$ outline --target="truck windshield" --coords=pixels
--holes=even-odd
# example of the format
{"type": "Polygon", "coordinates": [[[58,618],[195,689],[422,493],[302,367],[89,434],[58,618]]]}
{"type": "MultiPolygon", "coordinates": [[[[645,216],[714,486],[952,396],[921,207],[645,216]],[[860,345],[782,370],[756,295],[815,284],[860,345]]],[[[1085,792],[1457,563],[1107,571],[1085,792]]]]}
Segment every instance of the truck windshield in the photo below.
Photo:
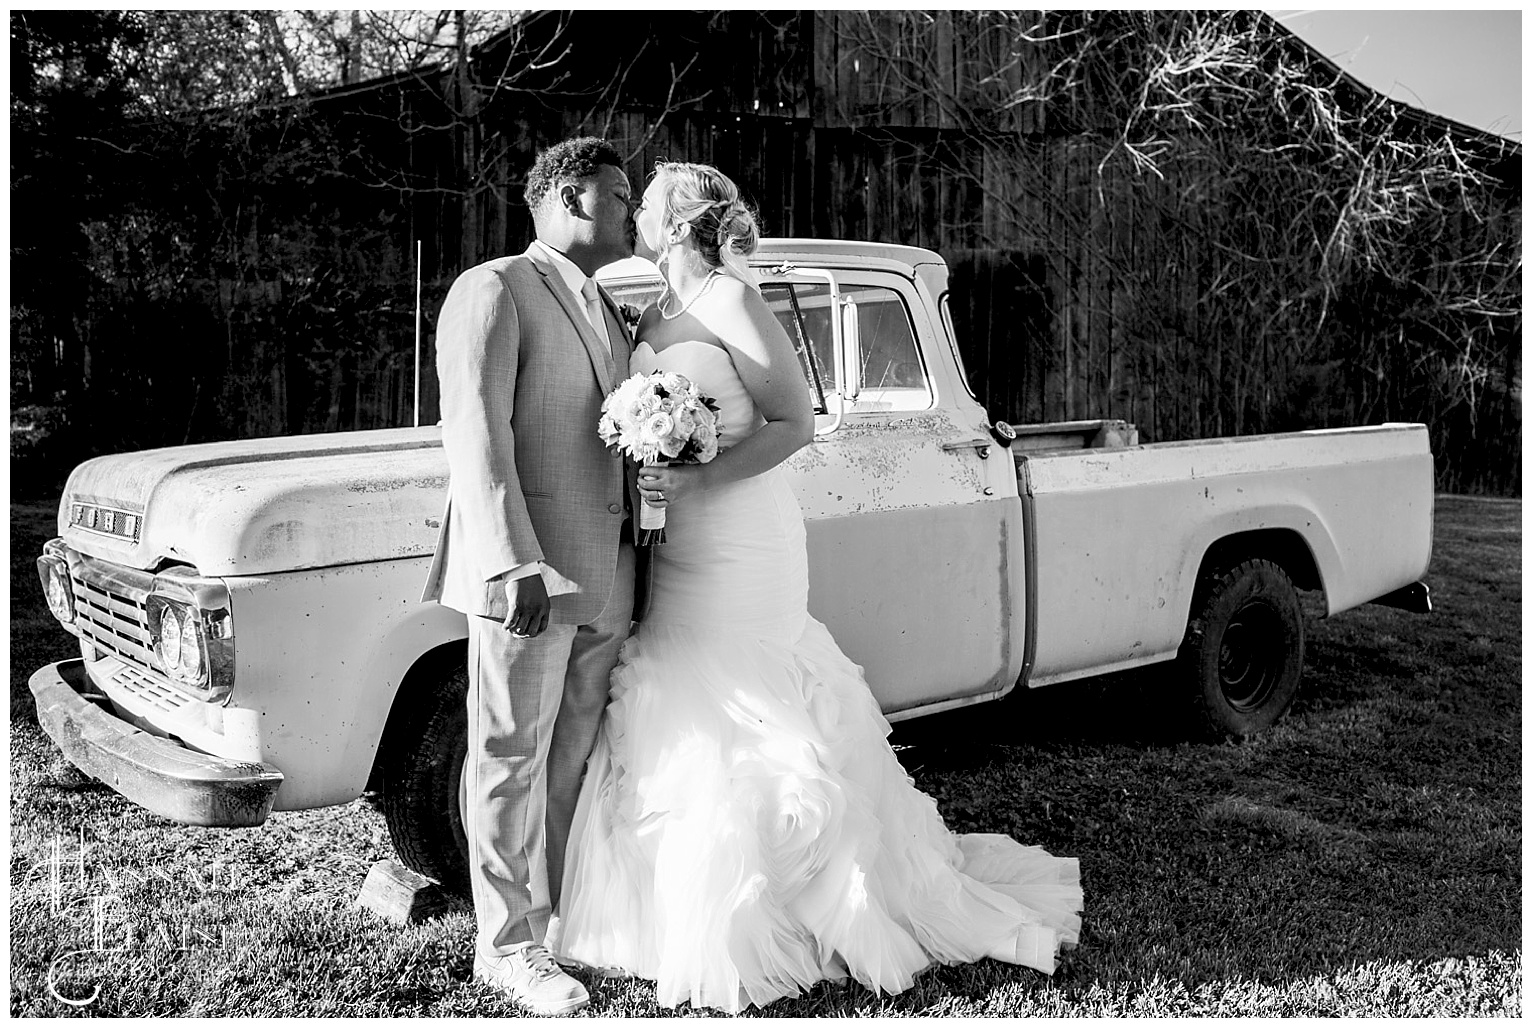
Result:
{"type": "MultiPolygon", "coordinates": [[[[859,412],[926,409],[932,404],[932,394],[905,300],[898,292],[887,287],[847,283],[840,292],[857,304],[861,344],[860,395],[847,411],[859,412]]],[[[828,286],[825,282],[779,281],[761,282],[761,294],[794,344],[816,414],[828,413],[827,396],[833,397],[840,383],[836,381],[828,286]]],[[[617,301],[643,308],[656,300],[662,288],[658,282],[617,283],[609,288],[617,301]]]]}
{"type": "MultiPolygon", "coordinates": [[[[861,344],[860,394],[849,410],[856,412],[923,409],[931,406],[931,392],[905,302],[895,290],[879,286],[843,284],[840,291],[857,305],[861,344]]],[[[833,395],[839,385],[835,377],[829,288],[826,283],[762,282],[761,293],[795,344],[817,413],[826,413],[825,395],[833,395]]]]}

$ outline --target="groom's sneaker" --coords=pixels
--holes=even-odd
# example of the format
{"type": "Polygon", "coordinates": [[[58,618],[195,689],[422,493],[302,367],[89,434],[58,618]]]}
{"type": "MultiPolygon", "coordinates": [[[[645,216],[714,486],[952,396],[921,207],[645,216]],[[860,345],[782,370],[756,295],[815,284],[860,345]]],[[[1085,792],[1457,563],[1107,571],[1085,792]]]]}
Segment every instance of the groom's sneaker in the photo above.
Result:
{"type": "Polygon", "coordinates": [[[550,915],[544,937],[544,947],[553,954],[556,961],[562,969],[578,971],[587,976],[593,976],[605,979],[617,979],[634,977],[622,968],[592,965],[562,953],[562,923],[559,915],[555,913],[550,915]]]}
{"type": "Polygon", "coordinates": [[[474,976],[505,993],[519,1006],[527,1012],[540,1015],[560,1015],[574,1012],[589,1004],[589,994],[583,985],[561,969],[545,946],[535,943],[526,943],[498,957],[487,958],[475,952],[474,976]]]}

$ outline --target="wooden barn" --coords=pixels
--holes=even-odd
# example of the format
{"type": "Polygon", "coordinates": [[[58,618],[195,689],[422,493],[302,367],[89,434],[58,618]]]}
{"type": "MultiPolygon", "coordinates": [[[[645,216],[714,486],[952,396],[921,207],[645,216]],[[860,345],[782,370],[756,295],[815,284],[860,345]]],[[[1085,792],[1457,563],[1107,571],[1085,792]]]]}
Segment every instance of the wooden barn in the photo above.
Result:
{"type": "Polygon", "coordinates": [[[423,420],[437,417],[430,323],[453,276],[475,262],[525,247],[532,225],[519,194],[536,150],[571,134],[602,134],[630,155],[628,175],[640,183],[657,159],[709,161],[732,175],[756,206],[767,234],[868,239],[932,247],[953,265],[954,314],[974,385],[994,416],[1020,422],[1107,416],[1135,421],[1145,441],[1399,420],[1430,421],[1445,489],[1519,489],[1520,146],[1373,95],[1260,12],[830,11],[532,11],[510,30],[440,68],[351,84],[294,102],[261,137],[335,154],[319,172],[304,164],[299,188],[277,176],[242,186],[239,220],[201,295],[229,343],[200,373],[222,396],[219,418],[186,425],[188,438],[408,424],[412,410],[416,252],[422,257],[423,420]]]}

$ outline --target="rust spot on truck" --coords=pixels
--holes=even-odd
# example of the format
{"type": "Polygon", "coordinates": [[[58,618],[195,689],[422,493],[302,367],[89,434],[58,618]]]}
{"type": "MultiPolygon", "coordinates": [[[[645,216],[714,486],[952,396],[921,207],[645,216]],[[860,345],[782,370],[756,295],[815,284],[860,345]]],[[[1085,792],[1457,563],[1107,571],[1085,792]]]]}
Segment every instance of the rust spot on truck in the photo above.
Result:
{"type": "Polygon", "coordinates": [[[367,480],[357,480],[347,484],[348,491],[359,493],[374,493],[389,492],[409,488],[413,488],[428,491],[445,491],[448,484],[447,478],[440,476],[420,476],[416,477],[386,478],[367,480]]]}
{"type": "Polygon", "coordinates": [[[828,464],[828,460],[821,444],[834,440],[835,435],[833,434],[822,440],[817,439],[811,444],[801,448],[784,461],[785,466],[801,471],[806,471],[812,468],[825,468],[828,464]]]}
{"type": "Polygon", "coordinates": [[[285,520],[267,525],[254,543],[253,556],[259,559],[284,555],[290,558],[297,552],[297,544],[305,530],[304,522],[294,520],[285,520]]]}

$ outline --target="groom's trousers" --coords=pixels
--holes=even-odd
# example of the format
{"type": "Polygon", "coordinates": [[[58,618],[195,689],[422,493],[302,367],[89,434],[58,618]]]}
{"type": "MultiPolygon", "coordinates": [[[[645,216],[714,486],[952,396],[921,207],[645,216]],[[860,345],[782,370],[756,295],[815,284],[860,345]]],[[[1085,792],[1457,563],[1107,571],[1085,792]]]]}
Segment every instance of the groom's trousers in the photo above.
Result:
{"type": "Polygon", "coordinates": [[[494,618],[469,617],[469,661],[467,787],[464,819],[479,952],[495,956],[518,943],[543,941],[550,915],[558,904],[566,844],[584,770],[608,696],[610,674],[631,623],[635,558],[633,547],[625,541],[619,548],[615,581],[606,607],[594,621],[582,626],[552,624],[536,638],[516,638],[494,618]]]}

